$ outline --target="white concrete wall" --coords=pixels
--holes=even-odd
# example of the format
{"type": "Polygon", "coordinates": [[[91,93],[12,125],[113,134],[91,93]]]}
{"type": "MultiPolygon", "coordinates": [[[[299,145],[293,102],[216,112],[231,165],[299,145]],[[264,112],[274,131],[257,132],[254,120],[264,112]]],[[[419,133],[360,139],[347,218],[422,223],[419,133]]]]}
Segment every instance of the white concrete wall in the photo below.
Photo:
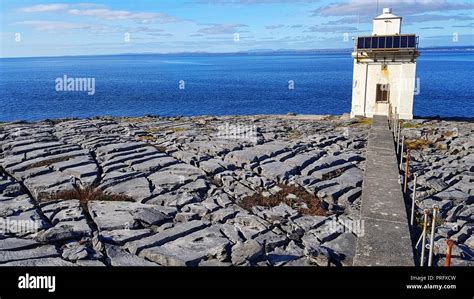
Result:
{"type": "Polygon", "coordinates": [[[397,88],[401,91],[398,98],[397,109],[400,119],[413,119],[413,113],[414,93],[416,78],[416,63],[404,63],[400,65],[401,70],[400,71],[399,85],[397,88]]]}
{"type": "Polygon", "coordinates": [[[368,70],[368,64],[362,63],[358,63],[354,60],[353,72],[352,97],[352,102],[351,115],[352,117],[357,116],[365,116],[365,109],[364,102],[366,86],[366,73],[368,70]]]}
{"type": "Polygon", "coordinates": [[[387,19],[374,19],[373,22],[373,30],[372,34],[375,35],[391,35],[400,34],[401,30],[401,18],[391,18],[387,19]]]}
{"type": "Polygon", "coordinates": [[[362,116],[371,117],[374,115],[388,115],[388,104],[380,103],[376,103],[376,92],[377,84],[390,84],[390,102],[393,108],[396,108],[401,119],[413,119],[413,103],[415,80],[416,64],[411,62],[396,62],[387,64],[387,71],[382,71],[382,62],[357,63],[355,60],[354,67],[351,116],[362,116]]]}

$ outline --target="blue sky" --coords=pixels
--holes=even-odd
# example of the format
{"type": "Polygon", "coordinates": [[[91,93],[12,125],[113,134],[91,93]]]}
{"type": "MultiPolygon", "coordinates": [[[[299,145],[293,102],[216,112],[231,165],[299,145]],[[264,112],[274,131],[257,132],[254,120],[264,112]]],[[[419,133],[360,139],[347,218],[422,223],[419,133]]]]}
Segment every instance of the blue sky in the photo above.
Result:
{"type": "Polygon", "coordinates": [[[256,50],[352,48],[351,36],[371,33],[371,18],[381,13],[383,7],[391,7],[395,15],[403,16],[402,33],[416,33],[420,36],[421,47],[474,45],[474,0],[449,1],[445,0],[379,0],[378,8],[376,0],[319,1],[309,0],[147,0],[121,1],[94,1],[0,0],[0,30],[1,38],[0,57],[81,55],[155,52],[160,53],[187,52],[230,52],[256,50]]]}

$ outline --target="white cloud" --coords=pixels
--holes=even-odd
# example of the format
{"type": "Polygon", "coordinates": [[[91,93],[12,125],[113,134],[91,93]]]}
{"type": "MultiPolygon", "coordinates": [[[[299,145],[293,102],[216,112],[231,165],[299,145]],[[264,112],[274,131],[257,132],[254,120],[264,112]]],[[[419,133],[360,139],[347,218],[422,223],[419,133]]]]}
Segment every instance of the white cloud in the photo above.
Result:
{"type": "Polygon", "coordinates": [[[66,12],[71,15],[83,16],[87,16],[110,20],[135,20],[147,22],[150,21],[156,21],[160,23],[172,23],[180,21],[176,18],[162,13],[135,13],[128,11],[122,10],[100,9],[71,9],[66,12]]]}
{"type": "Polygon", "coordinates": [[[77,23],[66,22],[46,21],[23,21],[19,22],[13,23],[13,25],[19,25],[28,26],[36,30],[43,31],[53,31],[63,30],[86,29],[91,29],[94,27],[93,25],[77,23]]]}
{"type": "Polygon", "coordinates": [[[76,16],[83,16],[109,20],[131,20],[138,21],[142,23],[146,23],[157,22],[162,24],[179,22],[180,20],[172,16],[162,13],[137,12],[133,12],[125,10],[115,10],[106,8],[101,5],[85,3],[81,3],[72,5],[68,4],[56,3],[58,4],[42,4],[20,8],[19,11],[26,13],[43,13],[48,12],[63,13],[76,16]]]}
{"type": "Polygon", "coordinates": [[[247,25],[243,24],[212,24],[211,26],[204,28],[199,29],[198,31],[199,33],[208,34],[230,34],[238,32],[238,29],[242,27],[248,27],[247,25]]]}
{"type": "Polygon", "coordinates": [[[49,12],[64,11],[70,6],[66,4],[39,4],[41,5],[37,5],[21,8],[19,10],[20,12],[29,13],[49,12]]]}
{"type": "Polygon", "coordinates": [[[315,33],[319,32],[324,33],[334,33],[349,32],[353,32],[357,31],[357,28],[352,26],[319,26],[315,25],[310,27],[305,31],[303,32],[310,32],[315,33]]]}
{"type": "Polygon", "coordinates": [[[382,7],[389,7],[393,8],[394,14],[401,15],[410,15],[429,12],[437,12],[458,11],[474,9],[474,5],[471,1],[467,2],[460,2],[456,3],[443,0],[425,0],[421,1],[417,0],[382,0],[378,2],[379,12],[376,12],[377,5],[375,0],[352,0],[348,2],[341,3],[324,6],[312,11],[313,15],[318,16],[346,16],[350,15],[373,16],[381,13],[382,7]]]}
{"type": "Polygon", "coordinates": [[[194,0],[193,3],[198,3],[207,4],[211,3],[216,4],[229,4],[250,5],[271,4],[286,4],[291,3],[289,4],[298,3],[312,3],[320,1],[321,0],[194,0]]]}
{"type": "Polygon", "coordinates": [[[280,24],[276,25],[272,25],[266,26],[264,27],[269,30],[279,29],[284,27],[284,25],[280,24]]]}

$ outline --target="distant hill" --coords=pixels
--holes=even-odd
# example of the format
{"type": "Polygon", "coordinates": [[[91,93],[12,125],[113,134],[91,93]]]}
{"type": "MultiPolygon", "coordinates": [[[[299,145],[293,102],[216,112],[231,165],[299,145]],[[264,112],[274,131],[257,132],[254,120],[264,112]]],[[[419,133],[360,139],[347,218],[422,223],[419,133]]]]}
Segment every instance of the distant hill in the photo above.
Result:
{"type": "Polygon", "coordinates": [[[448,46],[432,47],[420,48],[420,50],[427,51],[474,51],[474,45],[470,46],[460,46],[446,47],[448,46]]]}
{"type": "MultiPolygon", "coordinates": [[[[270,56],[285,55],[301,55],[324,54],[328,55],[337,54],[345,54],[350,55],[354,48],[339,48],[337,49],[307,49],[303,50],[287,49],[280,49],[276,50],[268,49],[254,49],[237,52],[206,52],[202,51],[190,52],[161,53],[153,52],[129,53],[110,54],[92,55],[76,55],[54,56],[48,56],[51,57],[66,57],[70,56],[77,57],[100,56],[124,56],[145,55],[168,56],[238,56],[247,55],[251,56],[260,55],[270,56]]],[[[474,51],[474,45],[470,46],[456,46],[450,47],[446,46],[432,47],[423,47],[419,48],[420,51],[427,52],[463,51],[474,51]]],[[[32,57],[16,57],[17,58],[34,58],[32,57]]],[[[0,59],[7,59],[9,58],[0,57],[0,59]]],[[[48,57],[47,55],[42,57],[48,57]]],[[[11,58],[15,59],[15,56],[11,58]]]]}

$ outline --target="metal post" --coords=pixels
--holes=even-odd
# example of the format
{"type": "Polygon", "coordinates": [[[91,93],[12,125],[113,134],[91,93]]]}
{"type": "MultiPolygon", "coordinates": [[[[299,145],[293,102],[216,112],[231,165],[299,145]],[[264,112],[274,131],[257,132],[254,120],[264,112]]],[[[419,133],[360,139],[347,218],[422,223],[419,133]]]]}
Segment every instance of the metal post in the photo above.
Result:
{"type": "Polygon", "coordinates": [[[391,107],[389,102],[388,109],[388,120],[389,128],[391,131],[391,107]]]}
{"type": "Polygon", "coordinates": [[[436,220],[437,212],[439,208],[437,205],[433,205],[432,228],[431,226],[431,228],[430,247],[428,261],[428,266],[431,266],[432,264],[432,259],[434,247],[434,235],[436,223],[436,220]]]}
{"type": "Polygon", "coordinates": [[[421,258],[420,265],[423,266],[424,264],[424,260],[426,241],[426,235],[427,229],[428,215],[429,211],[428,209],[424,209],[424,219],[422,237],[422,241],[421,254],[421,258]]]}
{"type": "Polygon", "coordinates": [[[390,131],[391,126],[390,125],[391,116],[390,113],[390,104],[388,104],[387,116],[388,126],[390,131]]]}
{"type": "Polygon", "coordinates": [[[407,183],[409,175],[409,166],[410,154],[410,150],[407,150],[406,159],[405,175],[404,186],[404,193],[408,192],[407,191],[407,183]]]}
{"type": "Polygon", "coordinates": [[[392,132],[392,136],[395,137],[395,115],[396,114],[392,115],[392,126],[390,128],[392,132]]]}
{"type": "Polygon", "coordinates": [[[397,139],[396,137],[397,143],[397,154],[399,153],[399,149],[400,133],[400,125],[398,121],[397,123],[397,139]]]}
{"type": "Polygon", "coordinates": [[[395,114],[394,120],[395,124],[394,125],[393,135],[395,140],[396,140],[397,131],[398,129],[397,130],[398,126],[398,120],[396,115],[395,114]]]}
{"type": "Polygon", "coordinates": [[[448,239],[447,241],[446,239],[447,246],[447,250],[445,262],[445,266],[448,267],[450,266],[452,250],[452,245],[453,247],[454,243],[452,240],[448,239]]]}
{"type": "Polygon", "coordinates": [[[414,177],[413,189],[412,196],[411,214],[410,223],[412,227],[414,224],[415,205],[416,197],[417,178],[417,175],[415,172],[414,177]]]}
{"type": "Polygon", "coordinates": [[[415,249],[418,248],[419,245],[422,239],[423,235],[424,234],[421,234],[415,246],[415,249]]]}
{"type": "Polygon", "coordinates": [[[404,136],[402,135],[401,147],[400,156],[400,170],[403,170],[403,162],[404,146],[404,136]]]}

